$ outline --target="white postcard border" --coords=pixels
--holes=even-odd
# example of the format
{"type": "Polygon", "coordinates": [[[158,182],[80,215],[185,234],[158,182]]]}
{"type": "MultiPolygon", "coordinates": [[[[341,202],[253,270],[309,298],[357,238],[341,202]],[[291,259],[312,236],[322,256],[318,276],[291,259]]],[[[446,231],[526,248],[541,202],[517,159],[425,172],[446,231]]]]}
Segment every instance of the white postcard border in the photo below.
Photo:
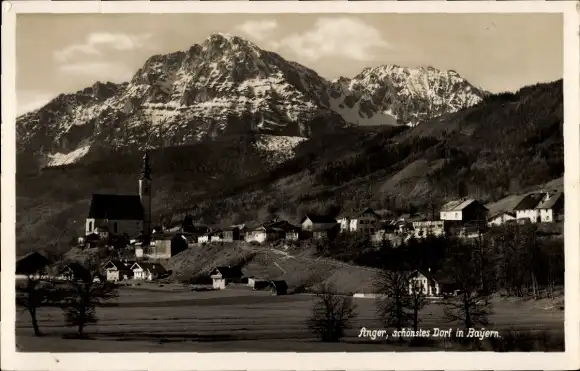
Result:
{"type": "Polygon", "coordinates": [[[565,262],[566,274],[565,297],[566,352],[555,353],[428,352],[286,353],[89,353],[16,353],[14,336],[15,304],[13,300],[2,300],[1,344],[2,368],[8,370],[188,370],[196,369],[211,370],[418,370],[426,369],[438,370],[567,370],[580,368],[580,247],[580,199],[579,195],[580,173],[580,56],[579,19],[575,1],[543,2],[528,1],[506,2],[483,1],[439,2],[420,1],[408,2],[333,2],[331,7],[327,2],[297,2],[293,1],[251,2],[224,1],[214,2],[167,2],[129,1],[107,2],[74,1],[69,2],[25,1],[2,4],[2,118],[1,139],[2,165],[1,184],[2,226],[2,293],[4,298],[14,297],[15,235],[15,90],[15,30],[17,13],[222,13],[225,9],[229,13],[375,13],[379,12],[412,13],[562,13],[564,17],[564,82],[565,204],[565,262]]]}

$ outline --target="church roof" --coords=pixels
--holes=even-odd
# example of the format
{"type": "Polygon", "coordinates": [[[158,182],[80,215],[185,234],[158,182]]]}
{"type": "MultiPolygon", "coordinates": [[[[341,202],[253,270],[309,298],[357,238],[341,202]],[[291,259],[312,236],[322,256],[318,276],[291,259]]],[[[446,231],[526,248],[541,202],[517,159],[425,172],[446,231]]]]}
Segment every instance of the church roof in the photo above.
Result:
{"type": "Polygon", "coordinates": [[[100,219],[123,220],[143,220],[144,213],[140,198],[138,195],[121,195],[99,194],[93,194],[89,211],[88,218],[100,219]]]}

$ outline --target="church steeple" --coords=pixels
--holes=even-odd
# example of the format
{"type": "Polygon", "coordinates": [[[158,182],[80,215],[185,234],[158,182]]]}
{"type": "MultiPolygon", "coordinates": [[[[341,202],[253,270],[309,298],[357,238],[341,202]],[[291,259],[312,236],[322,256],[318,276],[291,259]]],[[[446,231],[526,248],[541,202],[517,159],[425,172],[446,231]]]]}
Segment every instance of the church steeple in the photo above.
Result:
{"type": "Polygon", "coordinates": [[[148,152],[145,152],[143,158],[140,176],[140,180],[141,179],[151,180],[151,169],[150,165],[148,152]]]}
{"type": "Polygon", "coordinates": [[[143,231],[145,236],[150,236],[151,230],[151,204],[152,192],[151,185],[152,181],[151,176],[151,168],[149,160],[149,156],[147,152],[146,152],[143,158],[143,160],[139,180],[139,194],[141,202],[143,209],[143,231]]]}

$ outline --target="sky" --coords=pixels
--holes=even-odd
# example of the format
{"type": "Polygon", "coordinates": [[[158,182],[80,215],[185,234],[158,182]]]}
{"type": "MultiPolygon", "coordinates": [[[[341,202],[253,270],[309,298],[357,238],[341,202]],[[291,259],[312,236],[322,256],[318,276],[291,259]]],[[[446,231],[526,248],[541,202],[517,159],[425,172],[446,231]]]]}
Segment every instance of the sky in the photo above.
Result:
{"type": "Polygon", "coordinates": [[[200,44],[212,33],[227,33],[246,38],[264,49],[277,52],[286,59],[298,62],[316,71],[325,78],[353,77],[367,67],[391,64],[408,67],[429,66],[445,70],[454,70],[473,84],[491,92],[514,91],[526,85],[563,78],[563,20],[561,14],[377,14],[231,14],[216,14],[18,14],[16,27],[17,113],[21,114],[40,107],[59,94],[76,92],[99,81],[125,82],[129,80],[150,56],[185,50],[194,44],[200,44]]]}

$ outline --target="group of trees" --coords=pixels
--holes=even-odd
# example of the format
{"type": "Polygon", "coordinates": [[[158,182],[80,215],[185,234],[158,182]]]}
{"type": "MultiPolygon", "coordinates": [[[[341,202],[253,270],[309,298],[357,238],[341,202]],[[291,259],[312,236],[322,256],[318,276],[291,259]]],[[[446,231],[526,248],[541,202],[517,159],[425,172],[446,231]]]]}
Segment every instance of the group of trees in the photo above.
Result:
{"type": "MultiPolygon", "coordinates": [[[[535,225],[509,225],[494,228],[480,238],[466,240],[443,236],[439,237],[429,236],[420,240],[413,239],[395,248],[386,240],[379,246],[371,246],[366,238],[353,236],[341,237],[318,246],[319,254],[350,262],[363,263],[381,269],[375,283],[376,292],[382,298],[377,300],[377,315],[386,326],[399,330],[410,327],[416,331],[421,320],[420,313],[427,302],[425,291],[412,283],[417,272],[426,273],[428,279],[435,278],[445,298],[442,304],[444,317],[448,322],[461,323],[466,329],[489,324],[489,315],[493,313],[491,299],[493,294],[500,293],[510,296],[554,297],[555,289],[564,285],[564,248],[562,239],[550,238],[541,235],[535,225]]],[[[322,293],[310,320],[318,326],[339,326],[342,330],[335,329],[330,332],[335,335],[332,341],[338,341],[338,334],[349,326],[350,320],[356,316],[352,299],[344,297],[331,298],[327,290],[322,293]],[[343,320],[337,319],[337,313],[344,313],[343,320]]],[[[321,340],[330,341],[325,334],[321,340]]]]}
{"type": "Polygon", "coordinates": [[[59,280],[36,273],[28,274],[24,282],[17,283],[16,304],[29,313],[35,336],[42,336],[37,316],[38,310],[43,307],[57,307],[63,311],[65,325],[76,328],[78,338],[86,337],[84,329],[89,324],[98,322],[96,309],[117,296],[117,290],[115,285],[105,280],[100,274],[100,265],[98,259],[88,259],[84,265],[85,270],[81,277],[75,277],[69,280],[59,280]]]}

